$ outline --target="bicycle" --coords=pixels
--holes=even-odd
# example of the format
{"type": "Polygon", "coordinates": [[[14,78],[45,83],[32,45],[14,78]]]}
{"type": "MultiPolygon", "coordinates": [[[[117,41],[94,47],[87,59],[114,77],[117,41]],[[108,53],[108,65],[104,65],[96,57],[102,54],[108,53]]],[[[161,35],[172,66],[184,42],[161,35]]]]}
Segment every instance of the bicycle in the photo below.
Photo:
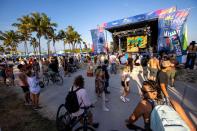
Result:
{"type": "Polygon", "coordinates": [[[56,83],[58,85],[63,85],[63,80],[62,76],[58,73],[50,74],[48,72],[44,72],[46,73],[43,73],[43,81],[44,85],[48,86],[50,80],[51,81],[53,82],[51,83],[56,83]]]}
{"type": "Polygon", "coordinates": [[[66,109],[65,104],[61,104],[58,109],[56,116],[56,126],[58,131],[72,131],[72,130],[75,126],[77,124],[82,120],[83,120],[83,124],[76,129],[74,130],[77,131],[95,131],[95,129],[91,126],[88,124],[88,110],[89,108],[93,108],[93,106],[83,107],[80,108],[83,109],[84,109],[84,113],[78,117],[73,117],[66,109]]]}

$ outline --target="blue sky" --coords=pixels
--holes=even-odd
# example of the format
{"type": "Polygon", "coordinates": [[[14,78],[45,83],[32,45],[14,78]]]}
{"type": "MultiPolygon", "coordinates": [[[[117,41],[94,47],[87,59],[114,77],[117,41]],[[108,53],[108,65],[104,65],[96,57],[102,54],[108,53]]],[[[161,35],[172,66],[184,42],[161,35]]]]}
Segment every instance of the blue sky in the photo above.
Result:
{"type": "MultiPolygon", "coordinates": [[[[64,29],[69,25],[72,25],[79,33],[86,42],[92,43],[91,39],[90,30],[96,28],[98,24],[102,24],[104,22],[108,22],[126,17],[132,16],[157,10],[167,8],[173,6],[177,6],[178,9],[191,8],[190,14],[187,21],[188,27],[188,36],[189,42],[193,40],[197,41],[197,0],[0,0],[0,30],[3,31],[14,29],[11,25],[12,23],[16,22],[16,19],[24,15],[29,14],[33,12],[41,12],[45,13],[50,17],[52,21],[58,24],[57,30],[64,29]]],[[[57,49],[61,50],[63,46],[62,43],[57,43],[57,49]]],[[[42,40],[42,45],[43,43],[42,49],[46,50],[46,41],[42,40]]]]}

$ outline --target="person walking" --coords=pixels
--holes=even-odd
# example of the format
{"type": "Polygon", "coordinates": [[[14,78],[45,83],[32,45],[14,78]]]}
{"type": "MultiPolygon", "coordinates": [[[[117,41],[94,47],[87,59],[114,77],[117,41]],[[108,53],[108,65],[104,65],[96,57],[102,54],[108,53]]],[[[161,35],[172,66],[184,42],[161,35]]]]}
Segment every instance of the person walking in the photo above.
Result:
{"type": "Polygon", "coordinates": [[[149,61],[148,64],[148,65],[150,72],[150,74],[149,79],[155,81],[156,79],[157,73],[159,69],[160,71],[160,66],[159,61],[154,54],[149,61]]]}
{"type": "Polygon", "coordinates": [[[129,70],[130,75],[133,69],[133,61],[132,54],[129,54],[129,56],[127,60],[127,66],[129,70]]]}
{"type": "Polygon", "coordinates": [[[33,67],[33,71],[34,71],[37,77],[39,77],[40,68],[39,61],[38,63],[37,59],[34,59],[32,67],[33,67]]]}
{"type": "Polygon", "coordinates": [[[25,105],[30,105],[30,101],[31,101],[30,97],[29,86],[27,81],[27,77],[23,70],[23,65],[21,64],[19,64],[17,68],[19,69],[18,78],[18,83],[19,85],[22,89],[24,93],[25,101],[25,105]]]}
{"type": "Polygon", "coordinates": [[[121,78],[121,83],[123,90],[123,92],[121,96],[120,95],[120,99],[124,102],[127,102],[131,100],[125,96],[129,96],[128,95],[130,91],[129,83],[130,81],[130,75],[127,67],[124,67],[123,72],[121,78]]]}
{"type": "Polygon", "coordinates": [[[114,54],[113,52],[112,55],[110,57],[110,62],[111,66],[110,64],[111,68],[110,70],[111,74],[116,74],[117,72],[116,66],[117,60],[117,58],[114,54]]]}
{"type": "Polygon", "coordinates": [[[187,50],[188,50],[187,58],[185,66],[185,68],[188,68],[193,69],[194,67],[196,56],[197,50],[197,46],[195,46],[197,43],[194,41],[192,41],[189,46],[187,50]]]}
{"type": "Polygon", "coordinates": [[[109,84],[109,80],[110,76],[108,70],[108,63],[109,63],[107,59],[105,59],[104,62],[103,66],[102,64],[102,69],[104,73],[105,77],[105,81],[104,90],[106,94],[110,94],[110,91],[108,91],[109,84]]]}
{"type": "Polygon", "coordinates": [[[95,90],[98,97],[98,98],[101,97],[102,97],[102,107],[103,111],[108,111],[110,110],[106,107],[106,103],[104,102],[108,101],[105,96],[104,87],[105,89],[105,75],[103,69],[102,71],[102,67],[101,66],[99,70],[99,67],[96,72],[95,85],[95,90]]]}
{"type": "Polygon", "coordinates": [[[175,81],[176,69],[176,65],[179,63],[176,61],[176,57],[175,54],[173,55],[169,58],[169,60],[171,63],[170,67],[168,68],[170,68],[168,72],[167,73],[169,78],[169,82],[168,85],[172,88],[173,88],[176,86],[174,85],[175,81]]]}

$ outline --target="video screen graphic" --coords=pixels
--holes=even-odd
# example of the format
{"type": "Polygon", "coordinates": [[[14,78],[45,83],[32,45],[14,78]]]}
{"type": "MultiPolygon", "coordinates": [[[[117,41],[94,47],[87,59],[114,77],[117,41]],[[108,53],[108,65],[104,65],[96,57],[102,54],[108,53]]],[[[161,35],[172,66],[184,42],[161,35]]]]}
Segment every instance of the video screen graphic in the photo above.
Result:
{"type": "Polygon", "coordinates": [[[139,52],[140,47],[142,49],[147,47],[147,35],[142,35],[144,36],[139,36],[127,37],[127,52],[139,52]]]}

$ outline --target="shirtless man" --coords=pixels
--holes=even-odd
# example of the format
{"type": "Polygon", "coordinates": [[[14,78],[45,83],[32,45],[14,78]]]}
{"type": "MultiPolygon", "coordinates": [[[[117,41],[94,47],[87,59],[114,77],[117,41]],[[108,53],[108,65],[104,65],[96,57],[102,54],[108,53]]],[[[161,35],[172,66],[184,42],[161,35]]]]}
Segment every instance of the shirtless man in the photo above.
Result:
{"type": "Polygon", "coordinates": [[[159,60],[155,57],[157,56],[153,56],[153,58],[152,56],[148,63],[149,68],[150,72],[150,74],[149,79],[155,81],[156,79],[157,74],[158,70],[160,70],[159,60]]]}

